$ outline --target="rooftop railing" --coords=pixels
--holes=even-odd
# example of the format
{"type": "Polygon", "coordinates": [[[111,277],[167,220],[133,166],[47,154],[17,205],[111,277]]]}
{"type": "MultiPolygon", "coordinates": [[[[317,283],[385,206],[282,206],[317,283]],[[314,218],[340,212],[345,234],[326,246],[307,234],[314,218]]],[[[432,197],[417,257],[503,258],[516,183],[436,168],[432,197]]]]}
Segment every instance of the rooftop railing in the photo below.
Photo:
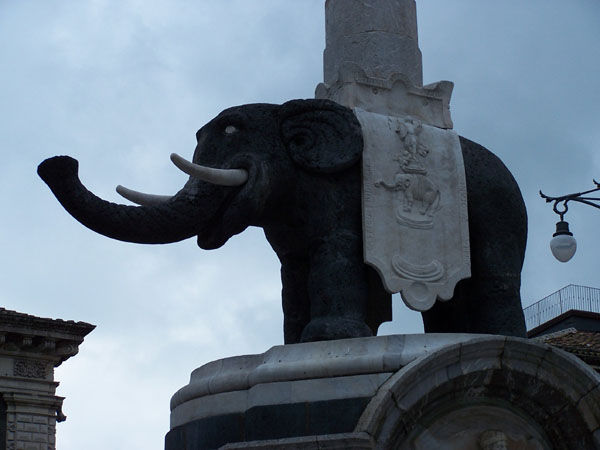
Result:
{"type": "Polygon", "coordinates": [[[535,328],[570,310],[576,310],[600,313],[600,289],[590,287],[571,284],[551,294],[537,302],[523,309],[525,317],[526,325],[528,330],[535,328]]]}

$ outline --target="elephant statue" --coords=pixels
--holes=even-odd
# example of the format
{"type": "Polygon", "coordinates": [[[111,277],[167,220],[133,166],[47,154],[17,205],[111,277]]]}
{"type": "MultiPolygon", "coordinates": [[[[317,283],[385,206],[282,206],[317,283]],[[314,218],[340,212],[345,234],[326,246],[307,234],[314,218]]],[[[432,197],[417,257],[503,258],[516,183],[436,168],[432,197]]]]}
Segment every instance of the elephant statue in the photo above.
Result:
{"type": "MultiPolygon", "coordinates": [[[[172,161],[190,177],[181,190],[171,197],[138,193],[119,186],[117,191],[140,206],[119,205],[100,199],[84,187],[78,177],[78,161],[68,156],[52,157],[39,164],[38,173],[67,211],[86,227],[114,239],[139,243],[170,243],[196,236],[201,249],[218,249],[231,237],[251,226],[262,227],[266,237],[281,262],[282,298],[285,344],[376,335],[380,323],[391,319],[391,299],[374,269],[363,262],[361,191],[361,161],[363,142],[360,124],[352,110],[330,100],[291,100],[281,105],[251,104],[226,109],[196,132],[197,144],[191,161],[171,154],[172,161]]],[[[520,191],[511,174],[497,157],[479,145],[461,137],[467,183],[469,224],[471,244],[472,278],[460,281],[450,302],[439,302],[423,315],[425,332],[455,332],[486,333],[525,336],[525,329],[520,300],[520,276],[527,234],[526,213],[520,191]]]]}
{"type": "Polygon", "coordinates": [[[376,183],[376,186],[382,186],[393,191],[400,191],[403,195],[403,211],[408,213],[412,212],[414,201],[415,199],[421,203],[419,210],[420,214],[432,217],[435,212],[438,208],[440,200],[440,192],[433,182],[424,175],[420,174],[412,174],[398,173],[394,178],[394,184],[389,184],[382,180],[376,183]]]}

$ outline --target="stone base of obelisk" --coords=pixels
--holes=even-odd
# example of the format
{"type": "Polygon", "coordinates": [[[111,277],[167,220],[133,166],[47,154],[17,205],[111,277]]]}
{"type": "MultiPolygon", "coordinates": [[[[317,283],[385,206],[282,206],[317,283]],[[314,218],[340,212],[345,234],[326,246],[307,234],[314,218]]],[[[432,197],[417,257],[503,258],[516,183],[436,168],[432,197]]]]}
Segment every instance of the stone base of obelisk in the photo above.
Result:
{"type": "Polygon", "coordinates": [[[600,449],[600,376],[578,358],[555,348],[529,340],[496,336],[457,334],[425,334],[388,336],[330,341],[274,347],[263,354],[228,358],[207,364],[192,372],[190,383],[175,394],[171,402],[171,430],[166,437],[165,450],[230,449],[432,449],[436,448],[470,450],[494,448],[523,449],[600,449]]]}

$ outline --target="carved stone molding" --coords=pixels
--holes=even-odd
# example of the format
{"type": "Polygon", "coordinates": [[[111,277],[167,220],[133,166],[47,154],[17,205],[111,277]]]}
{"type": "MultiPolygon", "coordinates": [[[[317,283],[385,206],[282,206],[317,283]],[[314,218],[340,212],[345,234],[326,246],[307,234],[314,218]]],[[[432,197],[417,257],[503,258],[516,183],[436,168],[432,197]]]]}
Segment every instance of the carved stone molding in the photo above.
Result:
{"type": "Polygon", "coordinates": [[[399,370],[382,385],[365,410],[354,431],[367,433],[374,438],[374,448],[395,448],[401,450],[426,450],[434,448],[461,449],[488,449],[517,448],[527,450],[600,448],[600,378],[590,367],[574,356],[555,348],[523,339],[499,336],[486,336],[446,347],[423,357],[399,370]]]}
{"type": "Polygon", "coordinates": [[[441,81],[421,87],[414,86],[403,73],[393,73],[387,78],[380,78],[369,76],[363,68],[354,63],[348,62],[342,65],[337,80],[331,84],[321,83],[316,88],[315,97],[332,100],[351,108],[360,108],[367,111],[398,116],[409,116],[429,125],[444,129],[453,129],[453,124],[450,112],[450,101],[454,85],[451,81],[441,81]]]}
{"type": "MultiPolygon", "coordinates": [[[[85,336],[95,328],[95,326],[84,322],[65,321],[58,319],[42,318],[0,308],[0,354],[24,354],[30,359],[36,359],[38,355],[45,359],[52,358],[55,366],[59,365],[64,361],[78,352],[78,346],[82,343],[85,336]]],[[[25,365],[19,363],[21,372],[25,365]]]]}
{"type": "Polygon", "coordinates": [[[0,442],[0,448],[15,449],[40,449],[55,450],[55,424],[67,418],[62,412],[63,397],[54,395],[58,384],[54,379],[54,368],[76,353],[85,336],[95,328],[92,324],[38,317],[0,308],[0,391],[5,410],[6,430],[5,442],[0,442]]]}
{"type": "Polygon", "coordinates": [[[26,359],[15,359],[13,369],[13,376],[18,377],[32,378],[36,378],[43,379],[47,377],[47,369],[48,363],[45,361],[26,359]]]}

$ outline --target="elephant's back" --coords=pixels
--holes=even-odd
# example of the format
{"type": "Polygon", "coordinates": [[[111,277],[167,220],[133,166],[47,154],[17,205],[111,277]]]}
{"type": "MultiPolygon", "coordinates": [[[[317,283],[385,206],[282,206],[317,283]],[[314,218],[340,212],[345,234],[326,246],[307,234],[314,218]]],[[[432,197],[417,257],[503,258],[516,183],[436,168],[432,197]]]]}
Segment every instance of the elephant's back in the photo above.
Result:
{"type": "Polygon", "coordinates": [[[490,229],[499,226],[503,228],[502,232],[512,234],[517,240],[522,241],[520,246],[524,249],[527,231],[527,216],[522,194],[516,181],[504,163],[493,153],[479,144],[461,136],[460,142],[464,160],[467,189],[467,197],[470,220],[470,233],[473,238],[486,240],[490,238],[490,229]]]}

